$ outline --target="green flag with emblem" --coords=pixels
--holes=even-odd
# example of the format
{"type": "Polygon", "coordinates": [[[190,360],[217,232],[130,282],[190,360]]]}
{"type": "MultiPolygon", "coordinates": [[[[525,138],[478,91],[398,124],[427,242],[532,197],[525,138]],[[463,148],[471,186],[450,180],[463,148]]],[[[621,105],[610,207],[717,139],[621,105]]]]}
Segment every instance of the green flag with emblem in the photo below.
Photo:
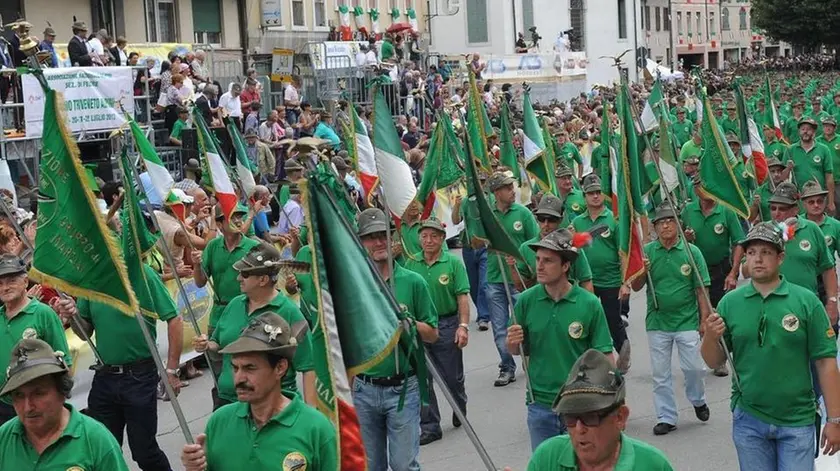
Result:
{"type": "Polygon", "coordinates": [[[509,168],[513,173],[514,178],[521,184],[521,173],[517,156],[517,151],[513,143],[513,136],[512,127],[510,119],[510,112],[507,100],[502,100],[502,105],[500,119],[500,136],[499,145],[500,149],[499,164],[509,168]]]}

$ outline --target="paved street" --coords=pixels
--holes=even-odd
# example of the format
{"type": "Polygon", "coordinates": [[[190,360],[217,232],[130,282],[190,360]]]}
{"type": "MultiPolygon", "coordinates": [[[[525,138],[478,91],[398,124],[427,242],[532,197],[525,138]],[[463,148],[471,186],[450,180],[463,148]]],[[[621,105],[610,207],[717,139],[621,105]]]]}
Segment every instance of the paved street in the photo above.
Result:
{"type": "MultiPolygon", "coordinates": [[[[653,437],[652,430],[655,420],[652,399],[652,384],[644,324],[645,302],[644,293],[634,293],[631,303],[630,337],[633,345],[633,365],[628,376],[627,402],[631,410],[627,433],[655,445],[666,453],[677,471],[738,471],[738,465],[731,437],[731,416],[728,408],[730,382],[728,378],[717,378],[708,374],[706,386],[707,398],[712,414],[709,422],[700,424],[682,391],[682,376],[674,360],[675,385],[680,413],[678,430],[664,437],[653,437]]],[[[482,332],[473,329],[465,357],[467,374],[468,416],[497,467],[511,466],[514,471],[524,471],[530,454],[524,402],[525,379],[520,368],[516,382],[504,388],[494,388],[492,384],[497,375],[497,356],[490,331],[482,332]]],[[[463,429],[453,429],[450,420],[445,420],[443,440],[421,448],[420,460],[423,469],[430,471],[480,471],[485,469],[463,429]]],[[[202,431],[211,411],[210,396],[211,381],[205,376],[182,391],[180,398],[192,431],[195,436],[202,431]]],[[[160,402],[159,442],[176,469],[180,469],[179,453],[184,440],[169,403],[160,402]]],[[[840,470],[839,462],[835,457],[831,463],[820,459],[818,471],[840,470]]],[[[451,417],[451,410],[447,407],[442,412],[443,417],[451,417]]],[[[130,452],[124,446],[127,460],[130,452]]],[[[140,469],[131,461],[132,469],[140,469]]]]}

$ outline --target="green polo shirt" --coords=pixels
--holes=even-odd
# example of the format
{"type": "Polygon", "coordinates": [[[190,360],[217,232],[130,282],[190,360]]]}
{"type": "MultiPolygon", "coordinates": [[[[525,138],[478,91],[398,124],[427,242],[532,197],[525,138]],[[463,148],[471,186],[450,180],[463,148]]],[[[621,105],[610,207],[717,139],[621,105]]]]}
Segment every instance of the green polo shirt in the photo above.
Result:
{"type": "Polygon", "coordinates": [[[182,131],[187,127],[187,122],[180,119],[177,119],[173,126],[172,130],[170,134],[170,138],[175,138],[173,139],[181,140],[182,131]]]}
{"type": "Polygon", "coordinates": [[[37,338],[46,342],[56,351],[61,351],[65,353],[65,360],[70,367],[72,360],[63,326],[57,314],[47,305],[35,299],[31,299],[26,306],[11,319],[6,318],[6,306],[0,306],[0,372],[4,372],[0,380],[0,389],[6,380],[5,374],[11,360],[12,351],[17,343],[26,338],[37,338]]]}
{"type": "Polygon", "coordinates": [[[564,197],[562,195],[564,210],[563,220],[561,222],[561,227],[567,227],[574,219],[576,217],[583,213],[587,210],[585,196],[581,190],[576,189],[572,189],[572,191],[564,197]]]}
{"type": "MultiPolygon", "coordinates": [[[[657,240],[645,245],[644,252],[650,263],[649,270],[650,278],[647,283],[647,304],[646,331],[677,332],[699,330],[699,309],[695,289],[699,287],[696,275],[694,275],[682,240],[668,250],[657,240]],[[654,291],[658,305],[658,309],[654,307],[653,300],[654,291]]],[[[707,266],[700,250],[692,244],[688,244],[705,286],[709,286],[710,282],[707,266]]]]}
{"type": "Polygon", "coordinates": [[[208,467],[208,471],[238,470],[284,470],[335,471],[338,467],[337,433],[335,428],[326,416],[306,404],[295,394],[286,394],[292,402],[258,429],[251,415],[249,403],[236,402],[224,406],[213,413],[207,423],[205,448],[208,467]]]}
{"type": "Polygon", "coordinates": [[[404,266],[407,269],[420,275],[426,282],[435,307],[439,317],[448,317],[458,314],[457,296],[470,293],[470,287],[464,263],[461,259],[447,252],[441,251],[440,256],[430,265],[426,262],[422,251],[415,254],[412,259],[407,260],[404,266]]]}
{"type": "MultiPolygon", "coordinates": [[[[421,223],[419,220],[413,224],[401,224],[400,233],[403,249],[403,254],[398,257],[397,260],[401,265],[405,266],[406,262],[416,255],[418,252],[422,252],[422,246],[420,240],[421,223]]],[[[443,252],[448,252],[448,247],[445,241],[442,247],[443,252]]]]}
{"type": "MultiPolygon", "coordinates": [[[[674,471],[667,458],[660,450],[648,444],[630,437],[622,432],[621,437],[621,446],[618,459],[613,471],[674,471]]],[[[578,471],[579,469],[574,448],[569,435],[559,435],[551,438],[543,442],[534,452],[528,464],[527,471],[578,471]]]]}
{"type": "MultiPolygon", "coordinates": [[[[292,326],[302,321],[307,322],[299,308],[290,300],[279,292],[268,304],[248,313],[248,297],[244,295],[237,296],[229,303],[211,336],[211,340],[217,343],[221,349],[238,339],[242,331],[252,319],[267,312],[272,312],[278,314],[292,326]]],[[[307,330],[302,340],[299,341],[293,360],[283,380],[282,386],[284,390],[297,393],[296,372],[312,371],[314,367],[312,355],[311,331],[307,330]]],[[[222,369],[218,381],[218,391],[219,397],[233,402],[237,401],[233,378],[232,355],[228,354],[222,354],[222,369]]]]}
{"type": "Polygon", "coordinates": [[[744,233],[737,216],[732,210],[720,204],[716,204],[712,211],[707,216],[703,212],[698,201],[692,201],[683,210],[681,216],[685,229],[693,229],[695,233],[695,240],[693,244],[699,248],[705,259],[707,266],[720,264],[731,257],[732,248],[745,237],[744,233]]]}
{"type": "Polygon", "coordinates": [[[558,149],[557,159],[558,165],[561,161],[570,168],[574,168],[574,164],[583,165],[582,157],[576,145],[571,142],[566,142],[558,149]]]}
{"type": "Polygon", "coordinates": [[[129,471],[120,446],[114,437],[102,423],[81,413],[66,402],[64,406],[70,411],[69,421],[59,437],[53,442],[39,455],[26,436],[26,432],[19,418],[15,417],[0,427],[0,455],[2,459],[2,468],[17,471],[34,471],[38,470],[51,471],[77,470],[90,471],[129,471]]]}
{"type": "MultiPolygon", "coordinates": [[[[151,359],[152,355],[147,345],[142,330],[134,316],[128,316],[113,307],[102,303],[79,298],[77,302],[77,309],[80,317],[92,323],[95,331],[95,342],[103,362],[108,365],[123,365],[143,360],[151,359]]],[[[145,275],[156,314],[160,320],[166,322],[178,316],[178,311],[175,303],[159,275],[149,266],[144,264],[145,275]]],[[[156,320],[144,315],[143,318],[153,339],[157,339],[156,320]]]]}
{"type": "Polygon", "coordinates": [[[210,315],[209,324],[209,329],[214,329],[218,323],[220,317],[226,306],[232,299],[241,294],[239,283],[237,279],[239,273],[231,266],[242,258],[254,247],[260,244],[257,241],[243,236],[236,247],[232,251],[228,251],[224,242],[224,237],[220,236],[210,241],[202,251],[202,268],[208,278],[212,281],[214,289],[214,305],[210,315]]]}
{"type": "MultiPolygon", "coordinates": [[[[434,328],[438,326],[438,315],[427,284],[421,275],[395,264],[393,273],[396,299],[408,317],[413,319],[417,322],[423,322],[434,328]]],[[[408,358],[402,348],[396,346],[393,352],[387,356],[377,365],[365,371],[364,374],[376,378],[382,378],[404,373],[411,374],[413,370],[410,365],[408,358]],[[399,356],[399,369],[398,371],[396,355],[399,356]]]]}
{"type": "Polygon", "coordinates": [[[831,260],[835,260],[835,256],[840,254],[840,221],[830,216],[825,215],[822,221],[818,225],[823,233],[825,242],[829,253],[829,257],[831,260]]]}
{"type": "Polygon", "coordinates": [[[783,160],[787,147],[785,144],[775,140],[765,145],[765,155],[768,159],[771,158],[775,158],[781,161],[783,160]]]}
{"type": "Polygon", "coordinates": [[[801,115],[799,118],[792,116],[787,119],[783,125],[783,134],[786,138],[788,142],[792,144],[797,143],[800,141],[798,126],[799,122],[802,118],[801,115]]]}
{"type": "MultiPolygon", "coordinates": [[[[832,162],[832,168],[836,168],[840,169],[840,137],[836,133],[831,140],[826,139],[825,136],[821,136],[817,137],[816,141],[824,145],[829,149],[832,156],[831,160],[832,162]]],[[[840,182],[840,170],[834,174],[834,182],[840,182]]]]}
{"type": "Polygon", "coordinates": [[[824,235],[817,224],[799,215],[797,219],[797,226],[794,238],[785,243],[785,258],[781,266],[781,274],[790,282],[815,292],[817,291],[817,278],[821,276],[823,272],[835,266],[834,260],[830,255],[826,245],[824,235]]]}
{"type": "Polygon", "coordinates": [[[815,179],[819,182],[822,188],[826,188],[826,173],[833,173],[832,151],[823,144],[815,141],[812,148],[808,151],[803,150],[802,144],[798,142],[790,146],[786,152],[784,157],[783,162],[793,160],[794,164],[793,173],[795,179],[795,183],[800,189],[807,181],[815,179]]]}
{"type": "MultiPolygon", "coordinates": [[[[526,241],[539,236],[539,228],[535,218],[531,212],[525,207],[515,202],[504,214],[495,206],[493,206],[493,212],[499,220],[505,230],[517,247],[526,241]]],[[[486,273],[486,278],[488,283],[503,283],[503,278],[497,258],[501,257],[503,266],[506,271],[505,275],[508,283],[512,283],[511,273],[503,255],[488,253],[486,273]]]]}
{"type": "Polygon", "coordinates": [[[769,180],[758,187],[756,191],[760,196],[761,200],[759,204],[760,208],[760,216],[762,222],[771,221],[772,219],[769,206],[770,205],[769,200],[773,195],[773,192],[770,187],[770,182],[769,180]]]}
{"type": "Polygon", "coordinates": [[[680,163],[684,162],[685,159],[691,156],[696,156],[699,158],[702,154],[702,147],[694,143],[693,139],[690,139],[682,145],[679,156],[680,163]]]}
{"type": "Polygon", "coordinates": [[[725,118],[718,120],[725,134],[733,134],[736,136],[740,136],[740,127],[738,118],[732,119],[725,117],[725,118]]]}
{"type": "MultiPolygon", "coordinates": [[[[516,266],[519,273],[522,278],[530,280],[536,278],[536,252],[529,246],[538,242],[542,239],[538,236],[525,242],[519,247],[519,251],[522,256],[523,260],[518,261],[516,266]]],[[[593,278],[589,263],[586,254],[584,250],[579,250],[577,257],[570,267],[568,275],[569,280],[575,282],[580,282],[591,281],[593,278]]]]}
{"type": "Polygon", "coordinates": [[[674,136],[677,142],[675,143],[679,146],[683,146],[682,145],[690,140],[693,133],[694,128],[693,123],[687,120],[681,121],[683,122],[677,121],[672,124],[674,136]]]}
{"type": "Polygon", "coordinates": [[[726,294],[718,304],[717,311],[726,323],[724,338],[734,360],[740,381],[740,391],[733,382],[731,402],[732,410],[737,406],[765,422],[781,426],[809,426],[813,424],[816,410],[812,379],[809,363],[819,358],[833,358],[837,355],[836,338],[823,305],[814,293],[783,278],[773,292],[764,297],[755,289],[752,282],[726,294]],[[759,335],[763,335],[763,345],[759,340],[759,335]]]}
{"type": "Polygon", "coordinates": [[[538,284],[520,294],[514,309],[514,317],[510,318],[509,325],[518,324],[522,326],[525,336],[525,348],[529,355],[529,390],[534,402],[550,408],[565,381],[575,361],[587,350],[591,348],[608,354],[613,352],[613,343],[603,309],[599,298],[577,285],[573,285],[563,298],[555,302],[546,291],[544,285],[538,284]]]}
{"type": "Polygon", "coordinates": [[[609,228],[599,236],[593,237],[592,244],[584,248],[593,277],[593,286],[600,288],[613,288],[620,287],[622,283],[621,268],[621,261],[618,253],[616,223],[612,211],[606,208],[593,221],[588,211],[572,220],[572,226],[576,232],[584,232],[597,225],[605,225],[609,228]]]}

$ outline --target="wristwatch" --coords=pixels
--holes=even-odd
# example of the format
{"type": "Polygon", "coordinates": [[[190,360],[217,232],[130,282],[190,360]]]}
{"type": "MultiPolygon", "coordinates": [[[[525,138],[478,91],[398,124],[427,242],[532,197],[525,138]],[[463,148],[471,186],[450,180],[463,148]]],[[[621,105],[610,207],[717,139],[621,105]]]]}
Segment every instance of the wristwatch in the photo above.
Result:
{"type": "Polygon", "coordinates": [[[166,369],[165,372],[170,375],[177,376],[181,375],[180,374],[180,368],[175,368],[177,369],[166,369]]]}
{"type": "Polygon", "coordinates": [[[460,325],[459,323],[459,327],[464,328],[468,333],[469,331],[469,324],[465,323],[461,323],[460,325]]]}
{"type": "Polygon", "coordinates": [[[840,424],[840,417],[830,417],[826,419],[827,424],[828,423],[835,424],[840,424]]]}
{"type": "Polygon", "coordinates": [[[832,302],[837,303],[838,299],[838,297],[836,296],[832,296],[827,299],[832,302]]]}

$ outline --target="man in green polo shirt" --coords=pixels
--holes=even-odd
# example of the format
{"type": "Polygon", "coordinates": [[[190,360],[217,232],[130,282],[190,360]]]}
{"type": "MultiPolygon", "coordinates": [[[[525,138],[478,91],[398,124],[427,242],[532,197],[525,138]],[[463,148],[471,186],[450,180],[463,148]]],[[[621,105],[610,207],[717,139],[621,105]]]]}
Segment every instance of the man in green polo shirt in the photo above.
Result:
{"type": "MultiPolygon", "coordinates": [[[[0,309],[0,372],[5,372],[9,366],[13,348],[21,339],[36,338],[47,342],[54,350],[64,352],[67,356],[68,365],[71,361],[66,336],[60,318],[50,307],[28,296],[27,291],[28,284],[27,265],[21,258],[11,254],[3,254],[0,258],[0,309]]],[[[0,401],[0,426],[17,415],[8,401],[0,401]]],[[[0,378],[1,385],[6,378],[0,378]]]]}
{"type": "Polygon", "coordinates": [[[780,161],[784,156],[787,146],[778,140],[774,129],[771,125],[765,124],[763,127],[765,151],[765,157],[768,159],[776,159],[780,161]]]}
{"type": "Polygon", "coordinates": [[[820,444],[825,453],[833,454],[840,449],[840,376],[836,361],[837,352],[836,335],[829,322],[820,300],[809,290],[790,282],[780,271],[790,244],[784,241],[782,233],[774,222],[762,222],[753,227],[744,241],[746,265],[752,276],[750,283],[726,294],[717,307],[717,311],[706,319],[702,350],[704,361],[713,368],[727,362],[726,353],[719,344],[722,337],[731,353],[738,380],[733,377],[731,404],[733,419],[732,433],[741,471],[766,470],[805,470],[814,468],[815,419],[816,409],[810,362],[816,363],[816,375],[823,390],[828,418],[820,444]]]}
{"type": "Polygon", "coordinates": [[[528,463],[527,471],[577,471],[583,469],[601,469],[645,471],[674,471],[665,454],[654,447],[624,434],[631,411],[625,403],[626,383],[620,372],[616,370],[607,356],[591,348],[577,359],[553,404],[553,409],[561,418],[568,430],[568,435],[561,435],[547,440],[535,450],[528,463]]]}
{"type": "Polygon", "coordinates": [[[169,143],[174,146],[180,147],[183,145],[182,132],[188,127],[187,122],[189,115],[189,111],[186,107],[178,106],[178,118],[173,125],[169,138],[169,143]]]}
{"type": "Polygon", "coordinates": [[[676,112],[677,120],[672,125],[672,127],[677,146],[681,148],[686,143],[691,140],[694,129],[694,124],[690,121],[686,119],[686,109],[683,107],[677,107],[676,112]]]}
{"type": "MultiPolygon", "coordinates": [[[[71,317],[78,314],[78,323],[73,324],[74,331],[81,337],[95,337],[98,351],[104,365],[97,365],[88,397],[88,414],[105,425],[121,445],[126,433],[133,459],[142,470],[170,469],[169,461],[159,446],[156,437],[158,423],[157,406],[157,387],[161,379],[143,332],[136,318],[126,315],[115,308],[97,301],[67,298],[56,302],[56,308],[62,318],[69,322],[71,317]]],[[[157,319],[167,323],[168,354],[166,360],[166,378],[177,396],[181,387],[179,366],[183,343],[183,324],[174,301],[159,275],[149,266],[144,264],[145,279],[157,319]]],[[[154,341],[157,337],[156,320],[144,313],[143,318],[154,341]]]]}
{"type": "MultiPolygon", "coordinates": [[[[353,398],[358,416],[366,452],[368,469],[392,469],[396,471],[418,470],[418,465],[421,408],[420,389],[429,385],[420,385],[408,357],[402,348],[395,348],[393,353],[376,366],[356,375],[353,384],[353,398]]],[[[358,236],[380,275],[386,282],[393,276],[394,296],[407,316],[413,319],[419,339],[426,343],[435,343],[438,339],[438,315],[430,294],[428,285],[420,275],[390,262],[387,232],[390,221],[380,209],[370,208],[358,215],[358,236]]]]}
{"type": "Polygon", "coordinates": [[[220,351],[230,357],[235,371],[233,378],[238,401],[216,410],[208,420],[204,433],[198,436],[195,444],[184,445],[180,459],[187,471],[196,471],[208,469],[279,470],[336,471],[340,462],[336,427],[322,414],[302,401],[299,396],[287,390],[285,386],[287,375],[294,377],[293,363],[300,345],[295,329],[279,314],[268,311],[250,319],[236,340],[220,351]]]}
{"type": "Polygon", "coordinates": [[[695,156],[699,158],[702,152],[703,137],[699,130],[695,130],[692,135],[692,138],[683,144],[680,151],[679,158],[680,162],[684,162],[688,157],[695,156]]]}
{"type": "Polygon", "coordinates": [[[689,202],[694,200],[694,184],[693,182],[695,177],[699,172],[699,166],[700,160],[699,155],[690,155],[683,160],[682,163],[683,174],[680,180],[680,184],[685,185],[686,195],[686,201],[689,202]]]}
{"type": "Polygon", "coordinates": [[[728,104],[726,108],[727,116],[719,121],[720,125],[724,132],[724,134],[733,134],[737,136],[740,135],[740,122],[737,115],[737,109],[736,104],[733,102],[728,104]]]}
{"type": "MultiPolygon", "coordinates": [[[[825,243],[828,250],[830,260],[835,260],[835,257],[838,253],[838,243],[840,243],[840,221],[826,214],[826,196],[827,192],[821,188],[817,182],[811,181],[804,185],[800,196],[805,218],[814,223],[819,227],[824,237],[825,243]]],[[[826,300],[824,283],[822,277],[817,277],[818,286],[817,291],[818,296],[825,304],[826,300]]]]}
{"type": "MultiPolygon", "coordinates": [[[[446,230],[438,220],[428,219],[421,223],[419,236],[422,249],[405,262],[404,267],[422,276],[429,288],[438,316],[438,327],[439,335],[437,341],[426,345],[426,350],[440,373],[446,385],[453,395],[461,411],[465,414],[467,398],[464,383],[463,348],[468,344],[470,311],[469,294],[470,288],[464,263],[457,257],[443,250],[445,242],[446,230]]],[[[429,387],[429,406],[421,409],[421,429],[420,446],[425,445],[441,438],[440,413],[434,388],[429,387]]],[[[452,422],[457,428],[462,424],[453,413],[452,422]]]]}
{"type": "Polygon", "coordinates": [[[52,470],[128,471],[120,446],[114,437],[102,423],[82,413],[65,401],[70,395],[73,383],[64,351],[54,351],[46,341],[35,338],[25,338],[9,349],[11,353],[9,368],[4,370],[4,386],[0,393],[0,397],[11,402],[17,413],[16,417],[0,427],[0,455],[3,469],[19,471],[52,470]]]}
{"type": "MultiPolygon", "coordinates": [[[[834,117],[827,117],[822,121],[823,135],[816,138],[817,142],[826,146],[829,150],[832,156],[832,168],[839,169],[833,174],[834,178],[834,197],[835,205],[840,197],[837,192],[840,192],[840,166],[840,137],[835,133],[836,129],[836,121],[834,117]]],[[[840,217],[836,210],[831,216],[840,217]]]]}
{"type": "Polygon", "coordinates": [[[802,113],[804,108],[804,104],[800,102],[793,103],[792,110],[793,114],[786,120],[783,126],[783,134],[787,141],[792,144],[799,142],[800,138],[799,128],[799,124],[803,117],[802,113]]]}
{"type": "MultiPolygon", "coordinates": [[[[829,191],[827,210],[833,214],[835,210],[834,196],[833,155],[829,148],[815,140],[816,123],[813,119],[805,117],[799,122],[800,141],[790,146],[785,154],[783,161],[785,163],[792,162],[792,170],[795,185],[801,189],[806,182],[813,179],[817,180],[821,186],[829,191]]],[[[791,170],[786,170],[785,179],[790,174],[791,170]]]]}
{"type": "Polygon", "coordinates": [[[559,195],[564,205],[564,217],[560,227],[567,227],[575,217],[583,213],[586,208],[585,200],[581,191],[575,188],[575,183],[571,167],[560,164],[555,173],[556,182],[559,195]]]}
{"type": "Polygon", "coordinates": [[[709,277],[703,255],[697,247],[685,241],[678,232],[676,222],[677,214],[666,201],[658,207],[652,219],[658,239],[645,245],[646,269],[651,281],[643,274],[633,281],[633,289],[637,291],[647,284],[647,305],[646,328],[648,334],[657,422],[653,430],[655,435],[663,435],[675,430],[678,415],[674,395],[671,368],[673,346],[676,345],[680,359],[680,367],[685,378],[685,392],[698,420],[705,422],[710,418],[710,410],[706,403],[704,379],[705,367],[699,353],[700,337],[700,323],[709,313],[709,306],[704,300],[706,288],[709,284],[709,277]],[[702,284],[694,272],[688,250],[696,265],[702,284]]]}
{"type": "MultiPolygon", "coordinates": [[[[515,268],[512,272],[514,283],[518,291],[523,291],[536,283],[536,252],[529,246],[558,230],[568,230],[560,227],[563,210],[563,201],[552,194],[545,194],[540,200],[534,214],[538,222],[540,230],[538,237],[530,239],[520,245],[519,250],[523,260],[516,262],[515,268]]],[[[575,282],[588,291],[593,292],[592,275],[585,252],[581,252],[570,268],[569,279],[575,282]]]]}
{"type": "Polygon", "coordinates": [[[548,438],[565,433],[566,428],[552,409],[552,405],[562,386],[563,378],[567,376],[573,365],[573,360],[589,349],[595,349],[609,355],[612,361],[613,343],[601,304],[595,295],[570,282],[567,276],[571,265],[577,256],[579,249],[573,246],[570,231],[558,231],[531,245],[537,255],[537,285],[520,294],[507,333],[507,348],[513,355],[527,355],[529,359],[529,383],[526,395],[527,419],[532,451],[548,438]]]}
{"type": "Polygon", "coordinates": [[[769,178],[761,185],[757,189],[753,194],[750,219],[753,223],[772,220],[770,208],[770,199],[773,195],[774,188],[784,181],[784,173],[785,165],[779,160],[773,157],[767,159],[769,178]]]}
{"type": "MultiPolygon", "coordinates": [[[[274,312],[283,317],[295,330],[296,337],[300,337],[299,346],[283,382],[284,389],[291,393],[297,393],[296,372],[303,372],[303,396],[307,403],[314,405],[316,400],[314,366],[312,358],[311,334],[307,322],[297,305],[276,289],[280,270],[281,254],[274,246],[265,242],[261,242],[250,250],[245,256],[231,267],[238,273],[238,281],[242,294],[231,300],[210,337],[203,335],[195,337],[193,343],[195,350],[202,353],[206,350],[217,353],[238,338],[243,329],[257,316],[266,312],[274,312]]],[[[234,380],[234,370],[230,355],[223,355],[221,372],[218,381],[218,392],[219,400],[215,409],[238,400],[234,380]]]]}
{"type": "Polygon", "coordinates": [[[631,347],[628,337],[624,320],[629,314],[629,287],[622,287],[621,262],[618,249],[616,223],[613,213],[606,207],[600,179],[593,175],[588,175],[584,180],[584,189],[586,200],[586,211],[572,221],[571,226],[575,232],[587,232],[599,227],[604,227],[604,230],[594,231],[591,244],[583,248],[593,273],[594,294],[599,298],[606,317],[615,348],[618,353],[617,369],[625,373],[629,370],[631,359],[631,347]]]}
{"type": "Polygon", "coordinates": [[[583,165],[583,161],[578,148],[574,143],[570,141],[568,133],[566,131],[562,131],[557,134],[556,141],[556,162],[558,169],[562,164],[570,168],[574,168],[574,164],[577,164],[577,178],[582,177],[583,165]]]}
{"type": "MultiPolygon", "coordinates": [[[[819,285],[818,279],[822,280],[826,295],[825,307],[832,325],[836,325],[838,319],[837,296],[838,286],[834,258],[830,255],[822,232],[817,224],[799,215],[799,193],[793,184],[785,182],[778,185],[770,201],[770,210],[774,222],[785,225],[786,237],[785,257],[781,267],[781,273],[789,283],[796,284],[816,293],[819,285]]],[[[747,265],[742,271],[745,277],[751,276],[747,265]]]]}
{"type": "MultiPolygon", "coordinates": [[[[500,373],[493,386],[501,387],[515,381],[516,364],[506,347],[505,339],[509,317],[509,311],[508,292],[514,305],[518,296],[508,264],[500,254],[488,254],[487,265],[487,294],[488,309],[496,347],[500,357],[500,373]],[[504,287],[507,281],[508,287],[504,287]]],[[[493,212],[517,247],[528,240],[538,236],[539,230],[536,220],[531,212],[523,206],[515,202],[514,179],[506,174],[497,172],[490,177],[487,182],[488,191],[494,194],[495,204],[493,212]]]]}

